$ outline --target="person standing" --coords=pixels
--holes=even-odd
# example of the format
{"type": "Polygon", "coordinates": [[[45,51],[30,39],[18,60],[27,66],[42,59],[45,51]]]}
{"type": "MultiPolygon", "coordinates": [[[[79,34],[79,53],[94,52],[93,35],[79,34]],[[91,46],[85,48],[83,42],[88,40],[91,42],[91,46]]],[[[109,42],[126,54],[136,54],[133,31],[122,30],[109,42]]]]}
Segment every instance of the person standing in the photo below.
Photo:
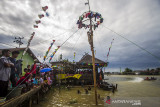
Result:
{"type": "Polygon", "coordinates": [[[16,58],[18,57],[19,53],[19,51],[13,51],[12,53],[12,57],[9,58],[9,59],[14,65],[15,66],[11,67],[11,73],[10,80],[12,84],[12,87],[16,87],[16,81],[15,76],[17,71],[16,66],[16,58]]]}
{"type": "Polygon", "coordinates": [[[39,61],[36,59],[34,60],[34,64],[32,65],[30,73],[34,74],[33,75],[34,78],[36,76],[37,64],[35,64],[39,61]]]}
{"type": "Polygon", "coordinates": [[[30,65],[27,65],[27,69],[29,73],[31,69],[30,65]]]}
{"type": "Polygon", "coordinates": [[[10,51],[8,50],[2,50],[2,57],[0,59],[0,97],[5,97],[7,95],[8,91],[8,85],[10,77],[11,72],[11,68],[9,68],[14,66],[14,65],[9,59],[10,55],[10,51]]]}

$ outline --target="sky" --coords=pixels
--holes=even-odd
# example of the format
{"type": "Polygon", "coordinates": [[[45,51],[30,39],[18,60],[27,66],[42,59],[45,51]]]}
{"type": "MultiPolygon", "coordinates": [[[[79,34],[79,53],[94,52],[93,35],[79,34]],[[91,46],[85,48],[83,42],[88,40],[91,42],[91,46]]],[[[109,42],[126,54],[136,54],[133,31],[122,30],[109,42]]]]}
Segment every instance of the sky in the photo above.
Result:
{"type": "MultiPolygon", "coordinates": [[[[88,11],[88,6],[84,4],[88,1],[86,0],[13,0],[1,0],[0,3],[0,49],[9,48],[14,48],[19,46],[13,42],[15,37],[25,37],[22,41],[24,43],[21,47],[27,47],[27,42],[30,37],[32,32],[35,32],[35,35],[31,43],[30,49],[34,52],[37,57],[42,61],[44,55],[53,39],[56,41],[51,50],[49,56],[54,50],[58,46],[64,44],[58,51],[52,61],[58,60],[60,54],[63,54],[63,59],[68,59],[73,62],[74,51],[76,54],[75,61],[79,61],[84,54],[87,53],[91,54],[90,46],[89,46],[87,34],[87,29],[79,29],[76,23],[79,18],[84,12],[88,11]],[[45,17],[41,19],[42,24],[39,24],[37,29],[33,28],[34,23],[35,25],[35,20],[39,20],[38,14],[44,14],[44,11],[42,11],[42,6],[48,6],[49,17],[45,17]],[[73,34],[74,34],[68,41],[67,39],[73,34]]],[[[95,57],[107,62],[107,55],[112,39],[114,39],[108,60],[109,64],[106,71],[119,71],[120,67],[124,70],[124,68],[128,67],[135,70],[143,69],[160,67],[160,60],[159,60],[133,44],[109,30],[105,28],[107,27],[114,31],[145,49],[153,54],[158,57],[160,57],[160,16],[160,0],[90,0],[90,6],[92,11],[100,13],[104,19],[104,21],[94,32],[94,45],[96,52],[95,57]]]]}

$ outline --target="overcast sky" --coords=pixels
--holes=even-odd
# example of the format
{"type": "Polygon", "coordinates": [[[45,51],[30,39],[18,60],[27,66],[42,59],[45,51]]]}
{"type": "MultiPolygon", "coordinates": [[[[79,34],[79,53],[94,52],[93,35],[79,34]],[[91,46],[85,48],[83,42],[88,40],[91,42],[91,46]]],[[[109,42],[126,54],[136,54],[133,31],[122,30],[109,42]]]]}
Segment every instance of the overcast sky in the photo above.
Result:
{"type": "MultiPolygon", "coordinates": [[[[160,67],[160,61],[154,57],[124,39],[105,28],[104,26],[108,27],[113,30],[122,35],[126,38],[134,42],[155,55],[160,57],[160,0],[90,0],[91,10],[97,12],[101,13],[104,19],[103,24],[98,27],[94,32],[94,44],[96,52],[96,57],[106,62],[108,52],[112,39],[115,39],[112,46],[108,60],[110,64],[109,65],[107,71],[114,71],[119,70],[120,67],[124,68],[127,67],[134,69],[144,69],[151,68],[160,67]]],[[[88,0],[0,0],[0,48],[13,48],[19,45],[13,43],[14,37],[23,36],[24,38],[23,40],[24,44],[20,47],[26,47],[28,39],[30,38],[32,32],[35,31],[35,36],[31,43],[31,49],[39,59],[42,59],[50,44],[52,40],[56,40],[56,41],[51,50],[52,53],[56,47],[56,46],[60,45],[71,35],[79,28],[76,24],[79,17],[83,12],[88,11],[88,6],[84,4],[88,0]],[[41,19],[41,23],[37,29],[33,28],[35,21],[39,19],[38,14],[44,13],[41,8],[43,6],[47,6],[49,7],[47,11],[49,13],[49,17],[45,17],[41,19]],[[3,42],[12,46],[2,44],[3,42]]],[[[77,33],[66,42],[58,51],[53,59],[54,62],[60,54],[63,54],[63,58],[72,61],[73,59],[73,53],[76,52],[76,61],[79,61],[85,52],[91,54],[90,48],[88,43],[88,39],[86,34],[87,30],[83,29],[79,29],[77,33]]]]}

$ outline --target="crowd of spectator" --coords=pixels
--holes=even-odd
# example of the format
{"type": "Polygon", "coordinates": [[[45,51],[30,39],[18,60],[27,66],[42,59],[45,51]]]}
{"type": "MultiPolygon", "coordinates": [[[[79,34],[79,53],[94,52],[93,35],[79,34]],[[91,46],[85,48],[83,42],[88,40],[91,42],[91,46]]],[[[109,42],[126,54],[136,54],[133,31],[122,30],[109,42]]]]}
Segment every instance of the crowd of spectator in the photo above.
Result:
{"type": "Polygon", "coordinates": [[[19,56],[19,51],[13,51],[12,54],[10,50],[2,50],[2,57],[0,59],[0,97],[6,97],[6,96],[8,93],[8,88],[22,87],[22,93],[23,93],[30,90],[32,88],[36,87],[40,85],[42,85],[43,91],[47,91],[49,87],[50,87],[53,82],[53,71],[49,72],[47,72],[41,73],[40,70],[49,66],[38,63],[38,60],[34,60],[34,63],[31,65],[27,65],[25,69],[23,70],[25,73],[23,77],[22,72],[22,63],[17,63],[20,62],[15,59],[19,56]]]}

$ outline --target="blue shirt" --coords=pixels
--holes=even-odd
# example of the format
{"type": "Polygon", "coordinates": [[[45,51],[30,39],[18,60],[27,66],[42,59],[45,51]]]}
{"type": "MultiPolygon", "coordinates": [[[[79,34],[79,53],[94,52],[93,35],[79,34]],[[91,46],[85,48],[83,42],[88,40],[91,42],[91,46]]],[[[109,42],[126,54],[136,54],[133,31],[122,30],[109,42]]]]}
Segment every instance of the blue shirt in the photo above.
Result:
{"type": "Polygon", "coordinates": [[[15,74],[15,72],[16,60],[15,58],[10,57],[9,59],[14,65],[14,67],[11,67],[11,75],[15,74]]]}
{"type": "Polygon", "coordinates": [[[36,80],[34,77],[33,82],[33,84],[38,84],[37,78],[36,80]]]}

